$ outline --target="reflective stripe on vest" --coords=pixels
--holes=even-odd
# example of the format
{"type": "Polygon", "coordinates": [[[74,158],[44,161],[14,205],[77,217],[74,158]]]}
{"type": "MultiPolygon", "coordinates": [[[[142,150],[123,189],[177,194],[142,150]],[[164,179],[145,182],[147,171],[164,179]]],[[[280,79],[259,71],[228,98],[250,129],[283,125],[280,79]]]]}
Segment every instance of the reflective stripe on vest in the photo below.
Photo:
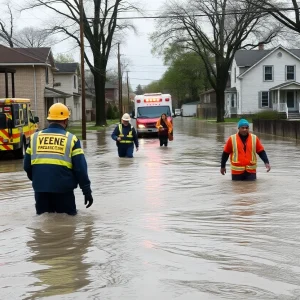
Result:
{"type": "Polygon", "coordinates": [[[255,170],[256,170],[257,166],[256,147],[256,135],[252,134],[250,134],[251,138],[251,158],[250,165],[243,166],[239,166],[238,150],[237,135],[238,134],[233,134],[235,135],[231,135],[232,147],[232,152],[233,150],[231,161],[231,169],[235,171],[255,170]]]}
{"type": "MultiPolygon", "coordinates": [[[[131,129],[126,137],[127,138],[132,139],[130,140],[124,140],[120,139],[122,140],[118,142],[121,143],[133,143],[133,139],[132,130],[133,127],[131,125],[131,129]]],[[[122,137],[120,138],[124,137],[123,133],[122,133],[123,131],[122,124],[119,124],[119,137],[122,137]]]]}
{"type": "Polygon", "coordinates": [[[31,144],[32,153],[31,156],[31,165],[40,164],[48,164],[64,166],[72,170],[72,162],[71,153],[75,143],[76,137],[72,134],[68,132],[64,135],[62,134],[48,133],[44,133],[41,131],[32,135],[31,144]],[[47,143],[42,144],[43,139],[47,138],[47,143]],[[56,141],[61,144],[55,145],[54,141],[56,141]]]}

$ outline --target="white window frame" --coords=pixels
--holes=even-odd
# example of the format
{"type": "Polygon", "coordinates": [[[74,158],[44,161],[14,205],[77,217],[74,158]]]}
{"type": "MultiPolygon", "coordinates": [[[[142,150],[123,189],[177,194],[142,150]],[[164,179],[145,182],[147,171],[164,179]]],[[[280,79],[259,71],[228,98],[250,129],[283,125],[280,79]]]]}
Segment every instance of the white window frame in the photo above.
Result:
{"type": "Polygon", "coordinates": [[[270,96],[269,91],[261,91],[260,94],[260,107],[262,108],[266,108],[270,107],[270,96]],[[268,98],[267,97],[268,105],[263,105],[263,94],[267,93],[265,94],[267,94],[268,98]]]}
{"type": "Polygon", "coordinates": [[[263,81],[269,82],[274,81],[274,66],[272,65],[264,65],[263,68],[263,81]],[[266,79],[266,69],[267,67],[272,69],[272,79],[266,79]]]}
{"type": "Polygon", "coordinates": [[[296,66],[294,65],[286,65],[285,68],[285,72],[286,76],[285,74],[286,80],[287,81],[295,81],[296,79],[296,66]],[[288,79],[287,77],[288,73],[287,69],[289,68],[287,67],[292,67],[294,68],[294,72],[293,75],[294,73],[294,78],[292,79],[288,79]]]}

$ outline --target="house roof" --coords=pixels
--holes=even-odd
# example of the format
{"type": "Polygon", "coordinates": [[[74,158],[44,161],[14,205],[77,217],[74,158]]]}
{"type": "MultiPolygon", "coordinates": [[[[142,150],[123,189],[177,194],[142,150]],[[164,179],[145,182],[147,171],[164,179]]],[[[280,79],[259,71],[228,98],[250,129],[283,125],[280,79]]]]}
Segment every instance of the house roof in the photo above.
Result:
{"type": "Polygon", "coordinates": [[[224,91],[230,93],[234,92],[238,92],[237,91],[236,87],[230,87],[232,88],[228,88],[224,91]]]}
{"type": "Polygon", "coordinates": [[[1,45],[0,46],[0,64],[5,65],[10,65],[8,64],[14,65],[21,64],[19,65],[26,64],[44,64],[48,63],[48,58],[50,58],[50,62],[52,65],[52,57],[51,48],[9,48],[5,46],[1,45]]]}
{"type": "Polygon", "coordinates": [[[183,105],[193,105],[200,104],[200,101],[193,101],[195,102],[190,102],[182,104],[183,105]]]}
{"type": "Polygon", "coordinates": [[[203,92],[200,93],[200,95],[202,95],[212,93],[216,91],[214,89],[210,89],[208,90],[207,90],[203,92]]]}
{"type": "MultiPolygon", "coordinates": [[[[266,56],[275,49],[271,49],[269,50],[238,50],[235,55],[235,59],[238,67],[250,67],[255,64],[266,56]]],[[[300,58],[300,49],[286,49],[282,47],[285,50],[287,50],[299,58],[300,58]]],[[[279,47],[275,48],[276,49],[279,47]]]]}
{"type": "Polygon", "coordinates": [[[45,87],[44,97],[49,98],[59,97],[60,98],[68,98],[72,96],[71,94],[65,93],[59,90],[53,88],[45,87]]]}
{"type": "MultiPolygon", "coordinates": [[[[261,57],[261,58],[252,65],[244,72],[237,77],[240,78],[241,78],[252,69],[262,61],[276,51],[276,50],[281,49],[297,59],[300,60],[300,49],[294,49],[290,50],[283,47],[283,46],[280,45],[275,48],[271,50],[243,50],[248,52],[248,56],[251,57],[255,51],[257,52],[262,51],[270,51],[266,53],[261,57]],[[249,52],[250,51],[252,52],[249,52]]],[[[240,66],[242,66],[241,64],[240,66]]]]}
{"type": "Polygon", "coordinates": [[[300,89],[300,83],[295,81],[288,81],[290,82],[285,82],[276,86],[275,86],[269,89],[272,90],[280,90],[280,89],[288,87],[292,85],[295,85],[299,86],[300,89]]]}
{"type": "Polygon", "coordinates": [[[107,81],[105,84],[105,89],[117,89],[118,87],[118,85],[113,83],[114,82],[107,81]]]}
{"type": "Polygon", "coordinates": [[[57,69],[55,73],[76,73],[78,68],[78,66],[79,64],[75,62],[76,63],[55,63],[55,65],[57,69]]]}
{"type": "Polygon", "coordinates": [[[263,58],[272,51],[270,50],[237,50],[235,54],[235,59],[238,67],[249,67],[253,65],[263,58]]]}

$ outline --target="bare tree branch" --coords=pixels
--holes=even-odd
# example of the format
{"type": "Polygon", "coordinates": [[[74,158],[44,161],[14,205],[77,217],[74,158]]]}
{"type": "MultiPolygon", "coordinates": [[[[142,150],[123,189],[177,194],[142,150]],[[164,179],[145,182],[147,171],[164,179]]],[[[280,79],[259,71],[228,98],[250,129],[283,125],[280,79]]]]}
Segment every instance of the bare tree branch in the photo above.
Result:
{"type": "MultiPolygon", "coordinates": [[[[96,99],[96,125],[106,125],[105,106],[105,87],[107,63],[109,58],[114,38],[120,32],[133,28],[131,23],[119,21],[118,17],[120,13],[130,10],[140,11],[135,5],[124,0],[94,0],[87,3],[83,9],[83,28],[85,40],[85,47],[91,50],[92,54],[92,60],[85,51],[85,60],[94,76],[96,99]]],[[[31,4],[26,9],[32,9],[40,7],[45,7],[57,15],[61,16],[65,19],[65,23],[53,26],[53,32],[59,32],[64,34],[71,38],[81,47],[79,35],[80,15],[80,7],[79,0],[32,0],[31,4]]]]}
{"type": "Polygon", "coordinates": [[[158,29],[152,36],[155,48],[159,45],[163,46],[175,43],[186,49],[192,50],[198,54],[204,62],[208,80],[216,92],[217,98],[217,121],[223,121],[224,117],[224,93],[228,80],[228,72],[236,51],[242,48],[244,44],[251,45],[250,40],[256,39],[255,45],[259,42],[269,43],[278,33],[278,28],[267,31],[265,26],[263,26],[267,18],[262,9],[248,2],[237,0],[192,0],[187,4],[179,4],[176,0],[165,6],[165,11],[163,15],[167,13],[172,16],[171,19],[163,20],[159,20],[158,29]],[[253,31],[260,32],[260,30],[265,32],[259,35],[260,39],[264,36],[263,40],[257,40],[257,36],[253,35],[253,31]]]}

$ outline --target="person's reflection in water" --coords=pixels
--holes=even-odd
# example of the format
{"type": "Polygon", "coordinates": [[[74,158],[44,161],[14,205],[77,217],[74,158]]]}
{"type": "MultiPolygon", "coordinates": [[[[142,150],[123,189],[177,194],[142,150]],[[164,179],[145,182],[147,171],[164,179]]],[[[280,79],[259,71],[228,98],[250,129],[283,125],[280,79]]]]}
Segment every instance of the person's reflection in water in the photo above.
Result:
{"type": "Polygon", "coordinates": [[[91,243],[92,237],[92,224],[83,224],[80,219],[76,217],[61,216],[57,216],[48,220],[43,220],[42,228],[37,228],[33,229],[33,239],[26,244],[33,253],[31,260],[35,263],[39,264],[42,268],[33,272],[39,281],[35,283],[35,291],[26,299],[34,299],[38,298],[72,293],[81,288],[89,284],[88,276],[87,272],[90,266],[89,264],[83,262],[84,257],[91,243]]]}

